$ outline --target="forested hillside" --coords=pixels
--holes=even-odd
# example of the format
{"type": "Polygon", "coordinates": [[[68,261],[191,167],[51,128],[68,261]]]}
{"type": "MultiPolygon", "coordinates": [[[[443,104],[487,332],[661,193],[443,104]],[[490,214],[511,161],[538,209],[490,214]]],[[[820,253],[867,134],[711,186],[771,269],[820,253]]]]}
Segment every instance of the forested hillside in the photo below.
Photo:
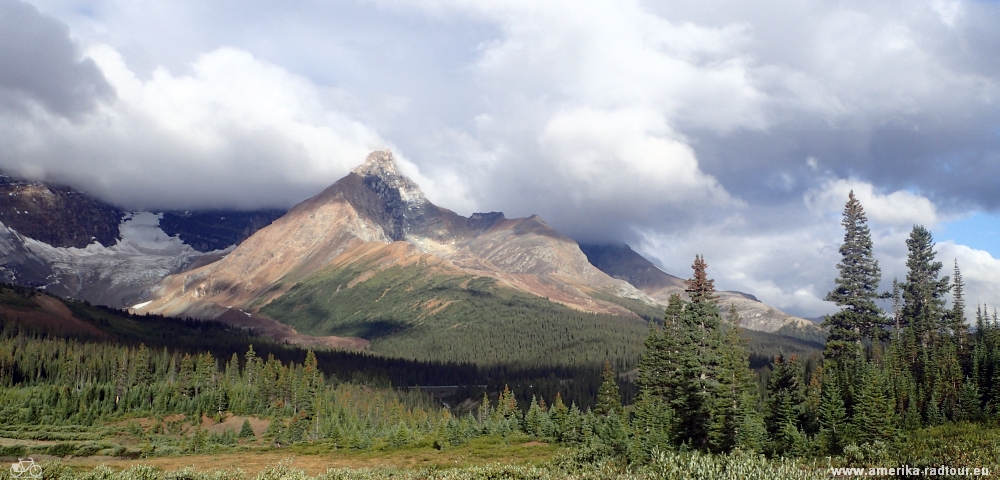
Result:
{"type": "Polygon", "coordinates": [[[371,340],[371,351],[390,356],[426,360],[529,367],[544,365],[575,366],[598,365],[607,360],[633,367],[640,353],[641,343],[648,330],[647,322],[635,317],[584,313],[500,285],[492,278],[431,272],[418,266],[395,266],[357,280],[370,266],[360,266],[324,272],[298,284],[287,293],[263,308],[261,312],[295,327],[300,332],[318,335],[356,336],[371,340]]]}

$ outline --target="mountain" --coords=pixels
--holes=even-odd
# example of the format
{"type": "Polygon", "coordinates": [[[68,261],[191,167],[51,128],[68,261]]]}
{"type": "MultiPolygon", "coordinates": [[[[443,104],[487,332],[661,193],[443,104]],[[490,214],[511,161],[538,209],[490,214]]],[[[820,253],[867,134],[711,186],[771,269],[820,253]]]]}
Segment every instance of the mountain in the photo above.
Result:
{"type": "Polygon", "coordinates": [[[559,354],[570,360],[581,343],[596,344],[609,341],[616,357],[635,353],[647,331],[646,322],[625,306],[590,295],[595,292],[656,305],[653,300],[624,281],[613,279],[589,263],[575,242],[556,231],[537,216],[509,220],[501,213],[478,213],[465,217],[431,203],[411,180],[397,173],[390,152],[374,152],[354,171],[251,236],[218,262],[166,278],[150,303],[139,306],[138,311],[219,319],[237,310],[252,318],[274,318],[305,334],[366,338],[373,351],[422,359],[440,359],[486,363],[514,360],[529,362],[559,354]]]}
{"type": "MultiPolygon", "coordinates": [[[[357,169],[245,240],[221,260],[165,278],[149,302],[136,307],[139,312],[288,324],[299,334],[341,337],[347,340],[365,339],[373,352],[419,359],[482,363],[531,362],[556,359],[575,361],[574,355],[594,355],[580,350],[579,345],[606,346],[603,356],[626,358],[638,351],[647,329],[645,319],[660,318],[666,298],[651,296],[682,290],[683,280],[667,275],[629,249],[617,252],[605,249],[607,255],[617,255],[628,262],[589,259],[577,243],[552,228],[537,216],[509,219],[499,212],[475,213],[467,218],[429,202],[416,184],[397,172],[391,152],[373,152],[357,169]],[[608,266],[630,271],[625,276],[608,266]]],[[[739,306],[757,317],[782,315],[752,299],[735,293],[732,298],[751,303],[765,314],[739,306]]],[[[749,328],[760,327],[764,322],[750,321],[749,328]]]]}
{"type": "MultiPolygon", "coordinates": [[[[671,295],[678,294],[686,298],[684,280],[665,272],[625,244],[582,244],[580,246],[590,262],[608,275],[628,282],[660,303],[665,305],[671,295]]],[[[733,304],[742,318],[742,327],[756,331],[785,333],[792,336],[814,340],[825,338],[824,332],[814,322],[787,314],[775,308],[764,304],[752,295],[734,291],[719,291],[718,295],[720,308],[724,311],[733,304]]]]}
{"type": "MultiPolygon", "coordinates": [[[[289,210],[170,212],[126,212],[68,187],[3,177],[11,202],[3,202],[0,226],[0,280],[40,287],[51,293],[119,308],[131,305],[138,312],[215,319],[261,331],[287,342],[353,348],[418,359],[489,363],[551,361],[564,364],[613,358],[634,360],[647,331],[647,321],[659,319],[669,294],[683,291],[683,281],[660,270],[626,246],[580,246],[536,216],[510,219],[498,212],[475,213],[466,218],[427,200],[417,184],[397,172],[391,152],[373,152],[363,164],[322,192],[289,210]]],[[[724,301],[737,303],[749,328],[811,338],[823,332],[799,325],[795,320],[743,293],[723,292],[724,301]]]]}
{"type": "Polygon", "coordinates": [[[54,294],[118,308],[132,305],[146,299],[150,289],[166,276],[219,258],[226,251],[284,212],[273,210],[250,212],[127,212],[70,187],[44,182],[25,180],[0,173],[0,269],[0,281],[42,288],[54,294]]]}

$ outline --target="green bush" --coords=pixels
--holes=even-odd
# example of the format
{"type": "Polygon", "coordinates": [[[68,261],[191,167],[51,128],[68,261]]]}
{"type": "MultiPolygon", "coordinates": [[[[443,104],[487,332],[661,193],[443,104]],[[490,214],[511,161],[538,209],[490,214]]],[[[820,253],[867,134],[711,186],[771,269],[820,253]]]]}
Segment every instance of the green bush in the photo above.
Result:
{"type": "Polygon", "coordinates": [[[77,444],[69,443],[58,443],[47,447],[44,452],[45,454],[58,457],[62,457],[74,454],[79,448],[77,444]]]}
{"type": "Polygon", "coordinates": [[[92,456],[96,454],[101,451],[103,447],[101,445],[89,443],[87,443],[79,446],[75,452],[71,455],[78,457],[85,457],[92,456]]]}
{"type": "Polygon", "coordinates": [[[0,457],[21,457],[26,455],[27,449],[24,445],[10,445],[8,446],[0,446],[0,457]]]}

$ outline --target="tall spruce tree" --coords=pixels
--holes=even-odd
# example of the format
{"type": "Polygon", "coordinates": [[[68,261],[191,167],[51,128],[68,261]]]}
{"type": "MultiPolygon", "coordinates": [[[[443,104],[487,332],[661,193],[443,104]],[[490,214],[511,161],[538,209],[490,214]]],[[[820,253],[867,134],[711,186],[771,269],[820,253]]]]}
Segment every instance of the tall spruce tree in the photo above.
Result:
{"type": "Polygon", "coordinates": [[[971,347],[969,341],[969,327],[966,321],[965,313],[964,284],[957,260],[955,258],[952,282],[952,307],[949,312],[949,324],[951,332],[955,339],[957,353],[962,365],[964,371],[971,371],[971,347]]]}
{"type": "Polygon", "coordinates": [[[672,431],[669,436],[676,442],[698,449],[718,448],[710,439],[710,432],[719,412],[721,385],[721,353],[723,341],[719,311],[715,303],[714,283],[706,274],[707,264],[700,255],[695,258],[692,278],[688,280],[686,290],[691,302],[684,302],[679,296],[671,298],[665,315],[662,333],[653,328],[646,342],[647,349],[640,362],[638,378],[643,406],[658,405],[670,414],[670,418],[658,423],[669,424],[672,431]]]}
{"type": "Polygon", "coordinates": [[[721,337],[719,311],[715,301],[714,281],[708,278],[706,270],[708,265],[699,254],[693,264],[693,277],[686,281],[686,290],[691,301],[680,316],[680,329],[679,361],[682,381],[679,394],[670,400],[678,418],[678,439],[694,448],[704,449],[709,447],[709,434],[720,385],[719,381],[721,337]]]}
{"type": "Polygon", "coordinates": [[[831,329],[826,344],[825,358],[836,361],[847,359],[853,360],[860,352],[862,338],[881,338],[884,331],[882,327],[885,323],[883,313],[876,302],[879,297],[877,290],[881,277],[881,272],[877,261],[874,257],[871,236],[863,207],[851,191],[844,210],[842,224],[845,229],[844,241],[839,250],[842,257],[837,266],[839,272],[835,289],[827,294],[825,300],[834,302],[843,308],[823,322],[831,329]]]}
{"type": "Polygon", "coordinates": [[[908,355],[911,359],[910,366],[915,382],[921,387],[924,416],[929,424],[938,424],[957,413],[955,409],[963,379],[954,340],[951,334],[951,312],[945,309],[945,296],[950,289],[950,277],[939,277],[943,264],[935,260],[934,242],[931,233],[920,225],[914,226],[907,242],[908,252],[906,281],[903,286],[903,315],[908,325],[905,337],[910,339],[908,355]]]}
{"type": "Polygon", "coordinates": [[[727,451],[736,446],[737,438],[750,438],[748,437],[739,437],[739,429],[752,427],[742,424],[746,417],[742,403],[747,402],[756,403],[754,394],[756,386],[753,375],[749,367],[749,355],[746,348],[746,342],[740,335],[739,329],[742,319],[733,303],[731,304],[723,325],[719,370],[719,385],[717,390],[710,429],[710,447],[716,451],[727,451]]]}
{"type": "Polygon", "coordinates": [[[907,260],[908,273],[903,288],[903,315],[913,327],[922,346],[928,348],[933,335],[941,326],[947,326],[947,315],[944,308],[945,303],[944,296],[950,289],[948,277],[938,278],[943,264],[935,261],[934,243],[931,233],[922,226],[917,225],[911,231],[910,238],[906,241],[909,253],[907,260]]]}

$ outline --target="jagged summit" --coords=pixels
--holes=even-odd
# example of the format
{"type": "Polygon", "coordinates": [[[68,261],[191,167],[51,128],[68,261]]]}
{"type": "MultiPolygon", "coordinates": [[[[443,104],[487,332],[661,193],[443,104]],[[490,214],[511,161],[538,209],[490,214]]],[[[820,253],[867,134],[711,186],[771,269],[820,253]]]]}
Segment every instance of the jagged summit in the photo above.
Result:
{"type": "Polygon", "coordinates": [[[362,176],[374,175],[382,177],[388,177],[397,175],[394,156],[389,149],[384,151],[374,151],[369,154],[363,163],[351,171],[362,176]]]}
{"type": "Polygon", "coordinates": [[[411,205],[421,205],[426,202],[424,195],[419,186],[407,177],[397,173],[394,156],[390,150],[374,151],[368,155],[364,163],[355,168],[352,172],[364,178],[367,185],[382,194],[386,193],[384,186],[399,192],[400,200],[411,205]]]}

